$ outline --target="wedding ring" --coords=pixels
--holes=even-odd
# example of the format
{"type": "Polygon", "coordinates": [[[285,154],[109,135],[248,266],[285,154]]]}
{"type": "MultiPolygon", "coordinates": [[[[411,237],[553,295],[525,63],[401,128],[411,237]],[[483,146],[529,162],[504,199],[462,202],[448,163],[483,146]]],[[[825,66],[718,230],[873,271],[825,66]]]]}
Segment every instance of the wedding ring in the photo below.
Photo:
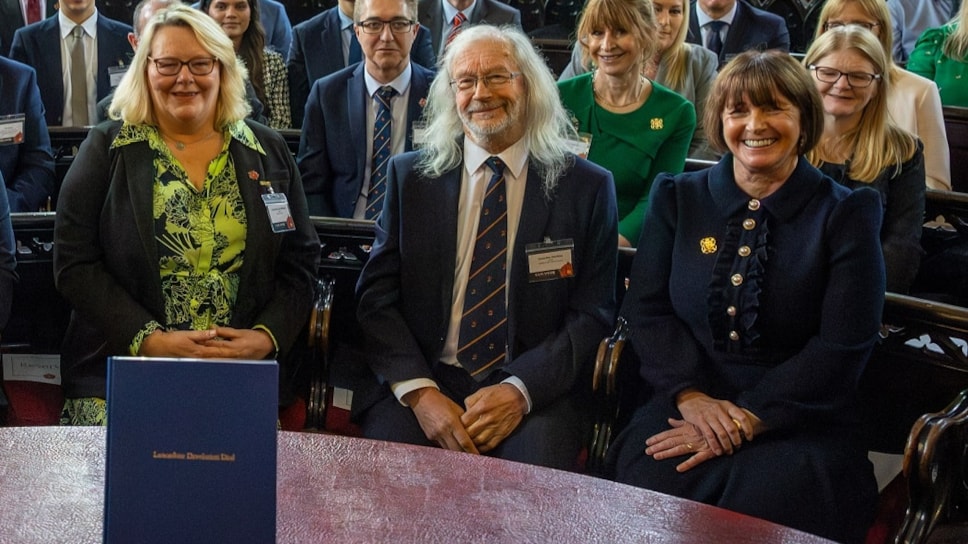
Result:
{"type": "Polygon", "coordinates": [[[685,443],[684,446],[687,450],[692,451],[693,449],[693,445],[690,443],[685,443]]]}
{"type": "Polygon", "coordinates": [[[742,433],[743,431],[741,423],[737,419],[733,418],[732,420],[735,425],[737,426],[738,430],[742,433]]]}

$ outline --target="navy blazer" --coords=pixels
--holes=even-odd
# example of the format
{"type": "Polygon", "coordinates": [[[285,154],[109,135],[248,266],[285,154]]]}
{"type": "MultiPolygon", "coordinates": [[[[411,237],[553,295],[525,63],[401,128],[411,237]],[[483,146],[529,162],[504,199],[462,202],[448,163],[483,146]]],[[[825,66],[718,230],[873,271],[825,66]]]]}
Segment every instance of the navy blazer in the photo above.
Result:
{"type": "MultiPolygon", "coordinates": [[[[127,355],[130,344],[140,329],[151,320],[166,323],[152,204],[155,153],[146,141],[110,148],[122,122],[111,120],[91,129],[64,179],[55,220],[54,270],[56,287],[74,308],[61,351],[65,393],[69,397],[104,397],[106,355],[127,355]]],[[[282,362],[309,316],[320,243],[308,216],[300,178],[288,146],[276,131],[254,122],[245,121],[265,150],[264,155],[234,139],[229,144],[247,219],[244,263],[239,272],[239,286],[230,326],[241,329],[265,324],[277,341],[282,362]],[[252,172],[271,183],[275,193],[286,193],[296,231],[278,234],[271,231],[260,184],[253,179],[252,172]]],[[[286,391],[286,367],[280,368],[280,387],[286,391]]]]}
{"type": "MultiPolygon", "coordinates": [[[[573,166],[564,173],[551,197],[546,195],[533,160],[529,168],[508,283],[508,341],[510,360],[502,370],[524,381],[536,411],[567,395],[591,360],[599,342],[614,324],[617,241],[617,213],[614,182],[609,171],[577,157],[573,166]],[[573,240],[574,278],[529,283],[526,245],[548,240],[573,240]]],[[[376,223],[375,242],[357,285],[359,323],[366,336],[366,360],[379,381],[372,380],[371,393],[361,393],[360,398],[374,401],[391,393],[385,383],[431,377],[431,369],[440,359],[451,316],[457,244],[458,211],[463,164],[433,180],[420,175],[414,166],[422,150],[391,157],[384,210],[376,223]]]]}
{"type": "MultiPolygon", "coordinates": [[[[24,14],[20,4],[20,0],[0,0],[0,56],[7,56],[10,50],[16,30],[25,26],[24,19],[24,14]]],[[[56,0],[46,0],[46,11],[44,18],[54,15],[57,11],[56,6],[56,0]]]]}
{"type": "MultiPolygon", "coordinates": [[[[42,21],[16,31],[10,53],[10,58],[24,63],[36,69],[41,96],[46,109],[47,126],[63,126],[64,100],[63,69],[61,61],[59,17],[51,17],[42,21]]],[[[127,66],[133,53],[127,38],[128,33],[133,30],[130,26],[98,14],[97,25],[97,59],[98,67],[96,100],[100,101],[112,91],[108,67],[115,66],[127,66]]]]}
{"type": "Polygon", "coordinates": [[[284,5],[276,0],[259,0],[260,20],[266,34],[265,38],[266,46],[278,52],[287,60],[292,42],[293,30],[284,5]]]}
{"type": "MultiPolygon", "coordinates": [[[[789,32],[783,17],[754,7],[742,0],[737,0],[736,11],[732,24],[728,29],[726,38],[719,56],[720,67],[726,64],[733,56],[750,49],[764,50],[769,49],[778,49],[789,52],[790,48],[789,32]]],[[[698,21],[696,0],[692,0],[690,8],[690,21],[686,41],[703,46],[702,37],[698,21]]]]}
{"type": "MultiPolygon", "coordinates": [[[[297,163],[301,172],[311,215],[352,218],[362,187],[367,159],[367,94],[363,62],[315,81],[306,108],[305,124],[301,133],[297,163]]],[[[413,137],[412,124],[421,118],[423,107],[434,73],[427,69],[411,62],[412,72],[407,113],[405,151],[413,150],[413,137]]]]}
{"type": "MultiPolygon", "coordinates": [[[[477,0],[476,4],[468,18],[470,24],[489,24],[497,26],[512,24],[521,30],[521,16],[519,10],[501,2],[493,0],[477,0]]],[[[429,29],[431,33],[433,52],[440,52],[442,48],[444,17],[443,7],[440,0],[420,0],[418,6],[418,20],[421,25],[429,29]]]]}
{"type": "MultiPolygon", "coordinates": [[[[343,69],[346,65],[343,60],[341,23],[337,5],[293,27],[293,36],[288,63],[288,71],[293,127],[302,127],[305,105],[314,82],[318,79],[343,69]]],[[[436,56],[432,47],[430,34],[426,28],[421,27],[412,45],[410,56],[413,62],[429,69],[434,69],[436,62],[436,56]]]]}
{"type": "Polygon", "coordinates": [[[25,114],[23,143],[0,145],[0,168],[6,187],[7,198],[11,212],[35,212],[45,205],[55,186],[55,164],[35,71],[30,67],[15,61],[0,57],[0,115],[25,114]]]}

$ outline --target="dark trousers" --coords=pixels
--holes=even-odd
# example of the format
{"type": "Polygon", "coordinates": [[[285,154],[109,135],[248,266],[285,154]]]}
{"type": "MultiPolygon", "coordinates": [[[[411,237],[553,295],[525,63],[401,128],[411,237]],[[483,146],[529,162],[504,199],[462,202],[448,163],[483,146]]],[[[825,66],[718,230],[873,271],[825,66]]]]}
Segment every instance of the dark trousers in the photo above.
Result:
{"type": "MultiPolygon", "coordinates": [[[[546,406],[534,409],[506,439],[487,455],[509,460],[566,470],[577,469],[578,456],[587,426],[573,398],[565,396],[546,406]]],[[[365,437],[374,439],[437,447],[435,443],[428,440],[411,409],[401,404],[387,387],[387,395],[360,415],[360,423],[365,437]]],[[[476,382],[464,369],[443,364],[437,364],[433,373],[441,392],[463,408],[465,398],[483,387],[499,383],[508,375],[497,371],[482,382],[476,382]]]]}

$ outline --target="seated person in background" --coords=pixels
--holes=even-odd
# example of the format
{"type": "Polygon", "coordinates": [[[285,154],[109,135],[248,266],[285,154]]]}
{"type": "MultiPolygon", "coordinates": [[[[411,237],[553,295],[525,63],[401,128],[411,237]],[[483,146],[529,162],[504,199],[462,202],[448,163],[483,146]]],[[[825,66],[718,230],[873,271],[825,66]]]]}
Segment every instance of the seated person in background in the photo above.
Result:
{"type": "MultiPolygon", "coordinates": [[[[295,26],[288,66],[293,127],[301,127],[304,120],[304,110],[312,85],[320,78],[362,61],[362,50],[356,36],[354,24],[354,0],[339,0],[337,5],[295,26]]],[[[428,69],[434,69],[436,61],[429,30],[419,25],[410,56],[414,62],[428,69]]]]}
{"type": "Polygon", "coordinates": [[[503,2],[496,0],[421,0],[419,3],[418,18],[421,25],[429,29],[432,39],[433,52],[441,56],[446,46],[456,35],[467,27],[479,24],[502,25],[511,25],[521,29],[521,16],[519,10],[503,2]]]}
{"type": "Polygon", "coordinates": [[[919,138],[923,144],[924,164],[927,188],[943,190],[950,190],[949,153],[940,96],[934,82],[903,69],[895,64],[891,55],[893,48],[893,38],[890,28],[890,17],[885,0],[827,0],[820,13],[815,39],[829,29],[850,24],[863,27],[873,33],[877,37],[889,60],[890,66],[888,70],[890,85],[887,89],[887,106],[890,118],[898,127],[907,131],[919,138]]]}
{"type": "Polygon", "coordinates": [[[18,129],[20,134],[0,141],[0,172],[6,184],[6,201],[10,212],[35,212],[45,208],[56,184],[55,164],[35,71],[31,67],[0,56],[0,116],[24,116],[0,121],[0,125],[9,130],[18,129]]]}
{"type": "Polygon", "coordinates": [[[311,215],[373,220],[382,209],[388,160],[393,155],[414,149],[415,139],[414,125],[421,117],[434,72],[411,61],[410,52],[419,27],[415,22],[416,0],[355,0],[356,35],[365,54],[365,61],[315,81],[306,106],[305,122],[301,134],[297,163],[302,173],[311,215]]]}
{"type": "Polygon", "coordinates": [[[924,159],[921,145],[914,136],[892,124],[887,111],[886,96],[891,84],[890,61],[874,35],[856,24],[833,29],[816,38],[806,54],[804,64],[814,75],[815,83],[823,101],[825,122],[823,134],[818,144],[807,156],[811,163],[833,179],[850,188],[872,187],[880,193],[884,213],[881,231],[881,242],[884,255],[888,292],[907,293],[918,271],[922,251],[920,243],[925,204],[924,159]]]}
{"type": "MultiPolygon", "coordinates": [[[[64,179],[55,224],[54,274],[58,290],[74,308],[62,348],[65,421],[74,424],[103,424],[107,356],[115,355],[255,359],[284,358],[309,315],[320,244],[308,216],[300,176],[285,141],[274,130],[244,119],[247,112],[242,75],[245,69],[236,58],[232,42],[209,16],[187,6],[175,5],[156,14],[147,25],[131,66],[116,91],[110,114],[119,121],[93,127],[64,179]],[[286,218],[271,224],[270,215],[286,218]]],[[[280,369],[281,394],[288,393],[285,366],[280,369]]]]}
{"type": "Polygon", "coordinates": [[[45,108],[45,119],[48,126],[90,126],[95,119],[97,102],[107,96],[117,84],[120,72],[111,72],[115,69],[122,70],[129,64],[130,53],[127,37],[132,27],[100,15],[93,0],[66,0],[59,3],[58,15],[16,30],[8,58],[27,64],[36,70],[41,97],[45,108]]]}
{"type": "Polygon", "coordinates": [[[638,248],[620,315],[629,322],[632,346],[641,362],[639,371],[653,393],[608,451],[608,463],[617,481],[734,510],[838,541],[862,542],[872,518],[878,489],[865,447],[858,441],[854,402],[858,380],[878,335],[885,284],[879,239],[881,208],[876,191],[864,188],[851,191],[818,171],[801,155],[811,150],[824,130],[822,103],[810,76],[793,57],[779,51],[749,51],[738,56],[722,69],[707,104],[706,127],[710,142],[729,151],[712,169],[657,178],[643,229],[650,240],[638,248]]]}
{"type": "MultiPolygon", "coordinates": [[[[140,37],[146,24],[154,14],[173,5],[181,4],[181,0],[141,0],[135,7],[133,11],[133,29],[128,35],[128,41],[131,47],[132,51],[136,51],[140,37]]],[[[245,79],[246,98],[251,108],[248,118],[262,123],[266,122],[263,112],[263,105],[256,96],[254,89],[246,74],[245,79]]],[[[97,123],[103,122],[109,118],[108,111],[114,96],[113,92],[97,103],[97,123]]]]}
{"type": "Polygon", "coordinates": [[[353,411],[359,414],[364,437],[439,447],[563,469],[574,469],[586,430],[578,390],[586,390],[585,372],[598,343],[613,325],[617,224],[613,183],[608,172],[572,154],[567,140],[577,136],[555,94],[554,78],[527,36],[513,28],[478,25],[461,32],[446,49],[427,104],[428,140],[418,151],[391,158],[385,204],[376,224],[376,239],[357,286],[359,323],[366,336],[366,362],[375,375],[368,390],[355,393],[353,411]],[[542,270],[530,264],[529,256],[563,264],[542,270]]]}
{"type": "Polygon", "coordinates": [[[13,295],[18,276],[16,272],[16,241],[14,235],[11,218],[11,210],[8,204],[7,197],[11,191],[0,193],[0,333],[4,330],[10,318],[13,295]]]}
{"type": "Polygon", "coordinates": [[[893,54],[893,59],[899,63],[906,62],[914,49],[915,45],[922,33],[930,28],[940,27],[949,21],[956,18],[961,0],[886,0],[891,17],[894,43],[893,54]]]}
{"type": "Polygon", "coordinates": [[[787,53],[790,49],[790,40],[788,28],[782,17],[753,7],[744,0],[693,0],[689,23],[689,30],[686,40],[690,43],[701,45],[711,50],[719,58],[719,66],[723,65],[738,53],[753,49],[758,50],[779,49],[787,53]]]}
{"type": "Polygon", "coordinates": [[[638,243],[650,188],[655,177],[661,172],[682,173],[696,124],[695,109],[686,99],[644,76],[643,72],[657,46],[658,38],[651,0],[589,0],[579,21],[577,32],[584,56],[596,67],[593,71],[558,83],[561,99],[579,131],[590,135],[589,160],[610,170],[615,178],[619,218],[619,246],[634,246],[638,243]]]}
{"type": "Polygon", "coordinates": [[[934,81],[938,87],[942,104],[948,106],[968,107],[968,3],[963,3],[955,19],[944,26],[929,29],[922,34],[909,58],[906,68],[913,73],[934,81]]]}
{"type": "MultiPolygon", "coordinates": [[[[688,156],[696,159],[717,160],[719,155],[707,145],[701,123],[706,98],[716,76],[718,61],[711,51],[698,45],[685,43],[688,26],[683,23],[689,19],[689,0],[652,0],[657,26],[657,47],[653,56],[644,63],[644,76],[684,97],[694,105],[696,111],[697,125],[690,146],[688,156]]],[[[582,61],[582,42],[576,42],[573,48],[571,61],[560,74],[559,82],[587,72],[594,67],[582,61]]]]}
{"type": "Polygon", "coordinates": [[[265,34],[265,42],[267,47],[278,53],[287,61],[293,37],[293,29],[284,4],[276,0],[260,0],[259,5],[259,18],[265,34]]]}
{"type": "Polygon", "coordinates": [[[6,56],[10,49],[16,30],[23,27],[40,21],[57,13],[57,0],[46,0],[34,2],[18,0],[0,0],[0,56],[6,56]]]}
{"type": "Polygon", "coordinates": [[[248,71],[248,78],[255,90],[256,96],[265,107],[268,127],[278,129],[287,129],[292,126],[291,119],[289,85],[285,62],[281,54],[267,48],[264,31],[259,19],[259,0],[202,0],[199,9],[207,13],[219,24],[232,41],[238,57],[242,60],[248,71]]]}

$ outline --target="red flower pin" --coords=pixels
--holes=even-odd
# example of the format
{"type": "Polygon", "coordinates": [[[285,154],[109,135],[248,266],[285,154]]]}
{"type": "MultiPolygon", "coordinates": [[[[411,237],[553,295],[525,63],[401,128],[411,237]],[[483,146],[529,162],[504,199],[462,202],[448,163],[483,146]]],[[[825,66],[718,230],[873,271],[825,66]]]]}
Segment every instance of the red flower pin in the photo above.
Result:
{"type": "Polygon", "coordinates": [[[250,179],[255,181],[259,179],[259,173],[253,170],[248,171],[248,176],[250,179]]]}

